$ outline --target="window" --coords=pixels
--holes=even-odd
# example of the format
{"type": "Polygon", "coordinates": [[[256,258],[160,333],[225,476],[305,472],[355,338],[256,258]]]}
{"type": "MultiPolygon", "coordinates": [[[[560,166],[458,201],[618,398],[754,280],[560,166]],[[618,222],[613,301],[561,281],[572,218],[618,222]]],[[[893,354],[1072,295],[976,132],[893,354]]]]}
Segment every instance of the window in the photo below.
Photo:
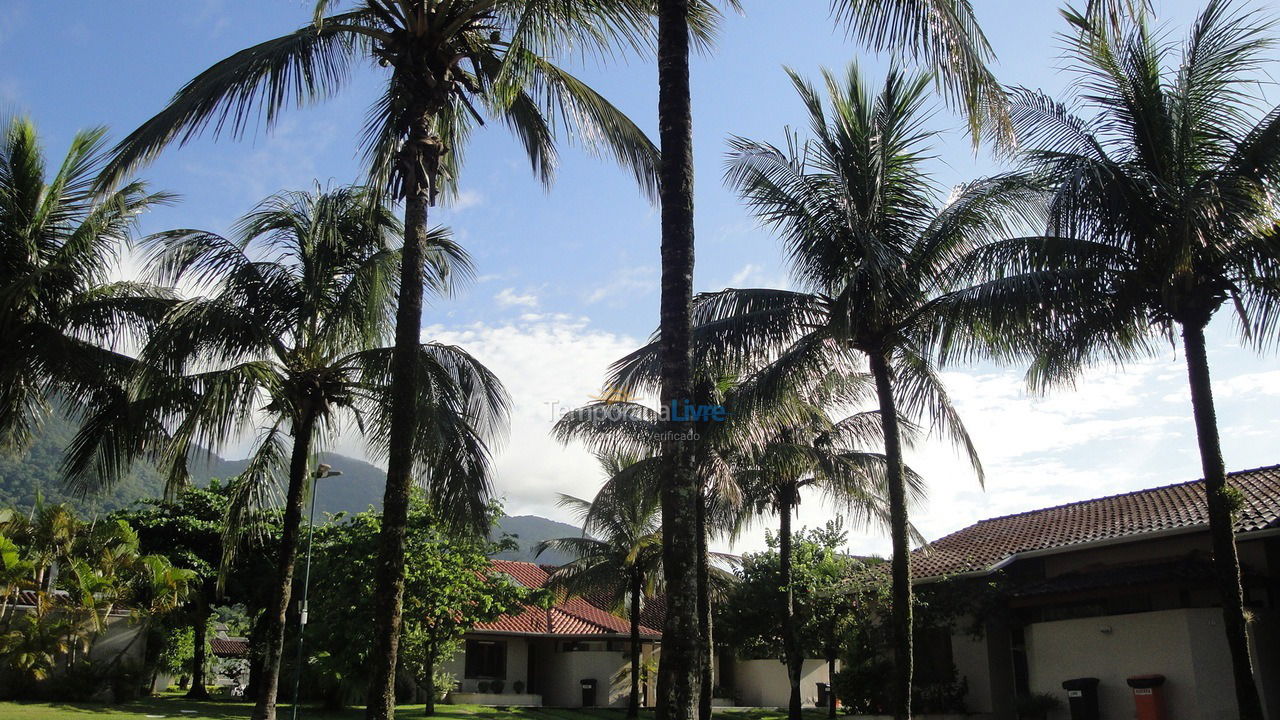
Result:
{"type": "Polygon", "coordinates": [[[465,677],[469,679],[488,678],[505,679],[507,643],[501,641],[467,640],[465,650],[465,677]]]}

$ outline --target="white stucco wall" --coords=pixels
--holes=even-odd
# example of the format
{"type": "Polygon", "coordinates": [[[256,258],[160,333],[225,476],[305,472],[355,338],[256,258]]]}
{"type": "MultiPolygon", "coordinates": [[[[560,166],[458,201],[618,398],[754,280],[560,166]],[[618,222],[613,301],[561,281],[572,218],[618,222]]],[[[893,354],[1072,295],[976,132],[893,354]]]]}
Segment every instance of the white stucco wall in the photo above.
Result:
{"type": "Polygon", "coordinates": [[[597,706],[625,706],[630,690],[628,677],[624,671],[629,665],[629,657],[625,652],[613,651],[579,651],[575,652],[556,652],[541,658],[543,682],[541,688],[544,705],[559,707],[582,707],[581,680],[594,678],[597,682],[597,706]]]}
{"type": "MultiPolygon", "coordinates": [[[[789,702],[790,688],[785,667],[779,660],[768,659],[764,660],[743,660],[737,662],[734,673],[735,696],[746,706],[772,707],[785,707],[789,702]]],[[[820,659],[808,659],[803,662],[800,683],[802,703],[806,706],[813,706],[817,698],[817,682],[829,683],[829,675],[826,662],[820,659]]]]}
{"type": "Polygon", "coordinates": [[[1230,686],[1229,658],[1222,630],[1220,609],[1196,608],[1079,619],[1031,624],[1026,630],[1030,688],[1034,692],[1047,692],[1063,699],[1064,704],[1049,720],[1065,720],[1069,717],[1061,684],[1064,679],[1095,676],[1101,680],[1099,687],[1100,711],[1104,718],[1130,718],[1135,713],[1132,692],[1124,680],[1131,675],[1158,673],[1167,676],[1164,691],[1170,720],[1217,720],[1231,717],[1235,709],[1230,686]]]}
{"type": "Polygon", "coordinates": [[[992,711],[991,682],[991,671],[986,636],[981,636],[976,638],[967,633],[953,633],[951,639],[952,659],[957,671],[957,678],[963,678],[967,681],[968,693],[965,698],[966,710],[972,713],[992,711]]]}
{"type": "MultiPolygon", "coordinates": [[[[513,683],[518,680],[528,683],[528,639],[521,637],[500,637],[486,636],[475,639],[502,642],[507,645],[505,677],[501,678],[504,682],[503,693],[514,693],[513,683]]],[[[465,640],[462,648],[454,657],[442,663],[444,670],[454,675],[455,679],[462,684],[462,691],[470,693],[478,692],[478,685],[482,679],[465,679],[465,640]]]]}
{"type": "Polygon", "coordinates": [[[95,639],[89,653],[92,660],[106,662],[113,661],[122,654],[121,662],[141,664],[145,656],[146,638],[139,635],[143,628],[126,617],[114,616],[107,619],[105,631],[95,639]]]}

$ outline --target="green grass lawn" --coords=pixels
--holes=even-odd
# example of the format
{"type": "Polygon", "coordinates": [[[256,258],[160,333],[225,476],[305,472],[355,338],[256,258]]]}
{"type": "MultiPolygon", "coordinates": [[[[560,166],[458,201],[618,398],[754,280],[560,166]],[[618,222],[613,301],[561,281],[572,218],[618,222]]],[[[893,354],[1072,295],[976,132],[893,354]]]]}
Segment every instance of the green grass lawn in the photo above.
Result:
{"type": "MultiPolygon", "coordinates": [[[[190,720],[244,720],[250,717],[251,704],[225,701],[190,701],[179,697],[162,696],[119,705],[84,703],[0,702],[0,718],[7,720],[137,720],[161,718],[184,718],[190,720]]],[[[510,719],[533,720],[623,720],[625,711],[612,709],[499,708],[468,705],[439,705],[434,717],[458,720],[510,719]]],[[[718,713],[724,720],[781,720],[786,713],[773,710],[732,710],[718,713]]],[[[300,708],[298,717],[313,720],[357,720],[363,717],[362,709],[354,709],[336,713],[327,713],[311,708],[300,708]]],[[[424,718],[423,705],[409,705],[398,708],[397,719],[424,718]]],[[[822,720],[826,714],[815,710],[806,710],[806,720],[822,720]]],[[[292,717],[289,706],[281,705],[278,716],[282,720],[292,717]]],[[[652,717],[652,711],[642,712],[642,720],[652,717]]]]}

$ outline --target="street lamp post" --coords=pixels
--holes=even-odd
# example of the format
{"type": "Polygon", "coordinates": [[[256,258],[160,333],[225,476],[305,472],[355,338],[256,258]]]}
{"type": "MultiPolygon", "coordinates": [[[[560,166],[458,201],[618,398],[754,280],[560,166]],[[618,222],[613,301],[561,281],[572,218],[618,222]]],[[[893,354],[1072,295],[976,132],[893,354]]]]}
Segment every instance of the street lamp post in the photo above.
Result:
{"type": "Polygon", "coordinates": [[[304,574],[304,583],[302,591],[297,647],[297,658],[295,666],[295,683],[292,707],[292,719],[296,720],[298,711],[301,670],[303,662],[304,640],[305,630],[308,618],[308,596],[314,529],[315,502],[318,486],[318,480],[342,475],[341,471],[333,470],[330,465],[321,463],[313,474],[313,480],[311,491],[307,551],[304,574]]]}

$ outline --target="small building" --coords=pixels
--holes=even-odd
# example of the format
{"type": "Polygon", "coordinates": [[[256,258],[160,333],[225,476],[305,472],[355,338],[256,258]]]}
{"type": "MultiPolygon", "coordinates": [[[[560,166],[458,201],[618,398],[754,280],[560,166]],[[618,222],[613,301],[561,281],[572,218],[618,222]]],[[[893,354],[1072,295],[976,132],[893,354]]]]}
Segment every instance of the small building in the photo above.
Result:
{"type": "MultiPolygon", "coordinates": [[[[452,695],[452,702],[503,706],[596,707],[626,707],[630,691],[630,622],[604,609],[601,596],[561,598],[549,608],[525,604],[520,611],[477,626],[464,636],[464,649],[443,667],[456,678],[457,688],[452,695]]],[[[779,660],[741,660],[727,647],[713,659],[714,684],[728,696],[716,698],[715,705],[785,706],[790,695],[785,667],[779,660]]],[[[645,602],[640,615],[643,672],[655,672],[661,645],[660,627],[665,624],[665,597],[660,595],[645,602]]],[[[492,569],[529,588],[542,588],[555,568],[520,561],[492,560],[492,569]]],[[[807,706],[817,703],[819,684],[830,683],[825,660],[807,659],[802,667],[802,695],[807,706]]],[[[642,675],[642,705],[656,704],[656,684],[642,675]]]]}
{"type": "MultiPolygon", "coordinates": [[[[1221,602],[1214,585],[1206,505],[1202,481],[1193,481],[985,520],[934,542],[913,554],[913,580],[921,589],[944,579],[989,583],[995,579],[998,593],[997,607],[978,619],[979,631],[958,627],[918,648],[917,655],[927,658],[948,657],[967,684],[966,710],[1013,719],[1018,698],[1035,693],[1050,693],[1063,702],[1048,720],[1068,717],[1064,680],[1096,677],[1102,718],[1125,718],[1134,716],[1133,691],[1125,681],[1134,675],[1161,674],[1170,720],[1213,720],[1237,717],[1229,655],[1222,626],[1221,602]]],[[[1242,497],[1234,525],[1242,569],[1254,671],[1269,720],[1280,720],[1280,465],[1229,474],[1229,482],[1242,497]]]]}
{"type": "MultiPolygon", "coordinates": [[[[570,707],[627,705],[630,689],[630,623],[580,597],[566,597],[547,608],[525,604],[518,613],[505,615],[492,622],[478,624],[464,638],[464,650],[444,665],[456,678],[459,686],[452,699],[460,703],[570,707]]],[[[493,569],[532,589],[543,588],[549,576],[547,569],[532,563],[493,559],[493,569]]],[[[652,659],[660,632],[641,625],[641,656],[647,661],[652,659]]],[[[655,688],[645,688],[646,705],[654,702],[655,688]]]]}

